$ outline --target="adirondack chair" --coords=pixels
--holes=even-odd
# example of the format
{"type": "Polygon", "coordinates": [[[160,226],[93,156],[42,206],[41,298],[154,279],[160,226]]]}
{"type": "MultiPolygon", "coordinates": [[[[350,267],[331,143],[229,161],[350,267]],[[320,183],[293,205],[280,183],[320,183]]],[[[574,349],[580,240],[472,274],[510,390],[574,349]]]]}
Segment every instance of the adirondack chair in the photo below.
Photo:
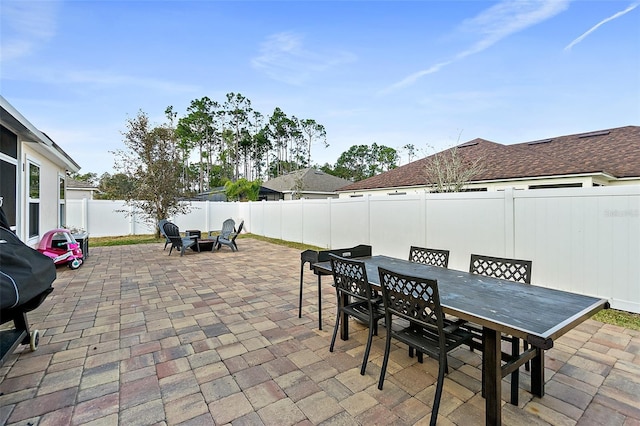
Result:
{"type": "Polygon", "coordinates": [[[166,250],[166,246],[171,243],[171,241],[164,231],[164,224],[169,222],[167,221],[169,220],[163,219],[158,222],[159,233],[160,231],[161,236],[165,238],[165,244],[163,250],[166,250]]]}
{"type": "Polygon", "coordinates": [[[223,222],[223,227],[220,234],[217,238],[216,245],[216,250],[218,250],[224,245],[229,247],[233,252],[238,251],[237,245],[235,241],[237,237],[241,232],[245,221],[241,221],[241,222],[237,230],[235,228],[235,223],[232,219],[228,219],[223,222]]]}
{"type": "Polygon", "coordinates": [[[170,241],[172,243],[169,254],[170,256],[173,248],[180,250],[181,256],[183,256],[186,248],[188,248],[197,244],[197,235],[185,236],[181,236],[178,226],[170,222],[166,222],[163,226],[164,231],[167,237],[170,241]]]}

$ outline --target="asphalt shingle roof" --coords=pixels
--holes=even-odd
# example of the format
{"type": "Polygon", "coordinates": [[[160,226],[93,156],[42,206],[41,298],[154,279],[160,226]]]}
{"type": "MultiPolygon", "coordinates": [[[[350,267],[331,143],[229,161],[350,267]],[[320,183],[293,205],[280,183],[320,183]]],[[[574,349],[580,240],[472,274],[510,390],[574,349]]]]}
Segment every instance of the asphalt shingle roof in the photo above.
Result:
{"type": "MultiPolygon", "coordinates": [[[[606,173],[617,178],[640,177],[640,126],[627,126],[623,127],[585,133],[562,136],[510,145],[505,145],[478,138],[457,146],[458,153],[463,160],[469,162],[480,158],[483,170],[471,181],[479,181],[597,173],[606,173]]],[[[434,156],[429,156],[367,179],[350,184],[338,189],[344,191],[384,188],[421,186],[428,184],[425,169],[434,156]]]]}
{"type": "Polygon", "coordinates": [[[78,189],[95,190],[99,189],[96,186],[88,182],[84,181],[80,181],[67,177],[66,182],[67,188],[78,189]]]}
{"type": "Polygon", "coordinates": [[[316,169],[311,168],[307,168],[292,172],[264,182],[262,186],[280,192],[292,191],[296,186],[296,181],[302,179],[302,192],[332,192],[341,187],[347,185],[352,182],[345,179],[331,175],[316,169]]]}

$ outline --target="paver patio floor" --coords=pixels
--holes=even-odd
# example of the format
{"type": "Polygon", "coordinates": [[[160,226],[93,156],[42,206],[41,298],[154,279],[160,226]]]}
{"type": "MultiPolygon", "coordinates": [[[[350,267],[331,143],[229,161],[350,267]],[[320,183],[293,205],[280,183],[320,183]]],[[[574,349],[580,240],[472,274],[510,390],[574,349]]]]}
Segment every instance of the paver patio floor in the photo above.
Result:
{"type": "MultiPolygon", "coordinates": [[[[358,373],[367,332],[360,324],[352,323],[350,341],[337,341],[334,353],[328,351],[335,312],[335,295],[328,276],[323,281],[323,330],[317,329],[317,297],[315,276],[306,270],[303,318],[296,317],[300,262],[299,251],[251,239],[241,239],[236,254],[225,248],[219,251],[168,255],[161,244],[90,248],[90,256],[80,270],[59,269],[54,291],[38,309],[27,314],[32,327],[42,331],[39,350],[33,352],[21,345],[0,368],[0,424],[15,425],[285,425],[308,424],[346,425],[429,424],[437,365],[427,357],[422,365],[407,356],[407,348],[398,344],[391,355],[384,391],[376,389],[386,333],[383,326],[374,341],[365,377],[358,373]]],[[[521,369],[520,406],[509,405],[507,378],[503,382],[503,425],[640,425],[640,333],[589,320],[556,341],[554,348],[546,352],[546,395],[542,398],[531,397],[528,373],[521,369]]],[[[450,374],[446,377],[438,424],[472,425],[484,423],[484,401],[480,394],[480,354],[461,347],[450,355],[450,374]]]]}

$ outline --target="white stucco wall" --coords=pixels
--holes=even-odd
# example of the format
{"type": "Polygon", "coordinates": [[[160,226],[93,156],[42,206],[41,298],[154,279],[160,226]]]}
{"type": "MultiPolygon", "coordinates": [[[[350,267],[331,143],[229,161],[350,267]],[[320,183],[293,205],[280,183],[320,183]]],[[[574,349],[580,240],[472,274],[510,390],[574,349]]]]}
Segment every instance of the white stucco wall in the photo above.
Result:
{"type": "Polygon", "coordinates": [[[59,223],[59,176],[65,174],[65,169],[51,161],[47,156],[34,149],[34,143],[22,143],[22,151],[21,162],[24,167],[20,177],[23,194],[19,197],[21,210],[25,219],[21,222],[19,234],[26,243],[33,246],[39,242],[39,237],[28,239],[28,208],[29,201],[27,192],[29,175],[28,170],[29,161],[31,161],[40,167],[40,203],[39,232],[40,236],[51,229],[57,228],[59,223]]]}

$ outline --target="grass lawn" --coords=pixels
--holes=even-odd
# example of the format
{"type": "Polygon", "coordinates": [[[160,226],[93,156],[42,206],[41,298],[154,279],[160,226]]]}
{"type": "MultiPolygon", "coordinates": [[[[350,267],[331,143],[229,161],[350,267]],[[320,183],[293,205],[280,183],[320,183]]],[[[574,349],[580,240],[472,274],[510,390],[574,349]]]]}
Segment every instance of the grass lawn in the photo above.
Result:
{"type": "MultiPolygon", "coordinates": [[[[607,309],[599,312],[593,316],[593,319],[602,322],[640,331],[640,314],[626,312],[613,309],[607,309]]],[[[151,243],[162,243],[166,240],[163,238],[156,238],[152,235],[128,235],[130,236],[107,237],[92,237],[90,241],[90,246],[110,246],[151,243]]],[[[252,238],[301,250],[311,249],[318,250],[323,250],[321,248],[300,243],[292,242],[270,238],[249,234],[241,234],[237,238],[252,238]]]]}

